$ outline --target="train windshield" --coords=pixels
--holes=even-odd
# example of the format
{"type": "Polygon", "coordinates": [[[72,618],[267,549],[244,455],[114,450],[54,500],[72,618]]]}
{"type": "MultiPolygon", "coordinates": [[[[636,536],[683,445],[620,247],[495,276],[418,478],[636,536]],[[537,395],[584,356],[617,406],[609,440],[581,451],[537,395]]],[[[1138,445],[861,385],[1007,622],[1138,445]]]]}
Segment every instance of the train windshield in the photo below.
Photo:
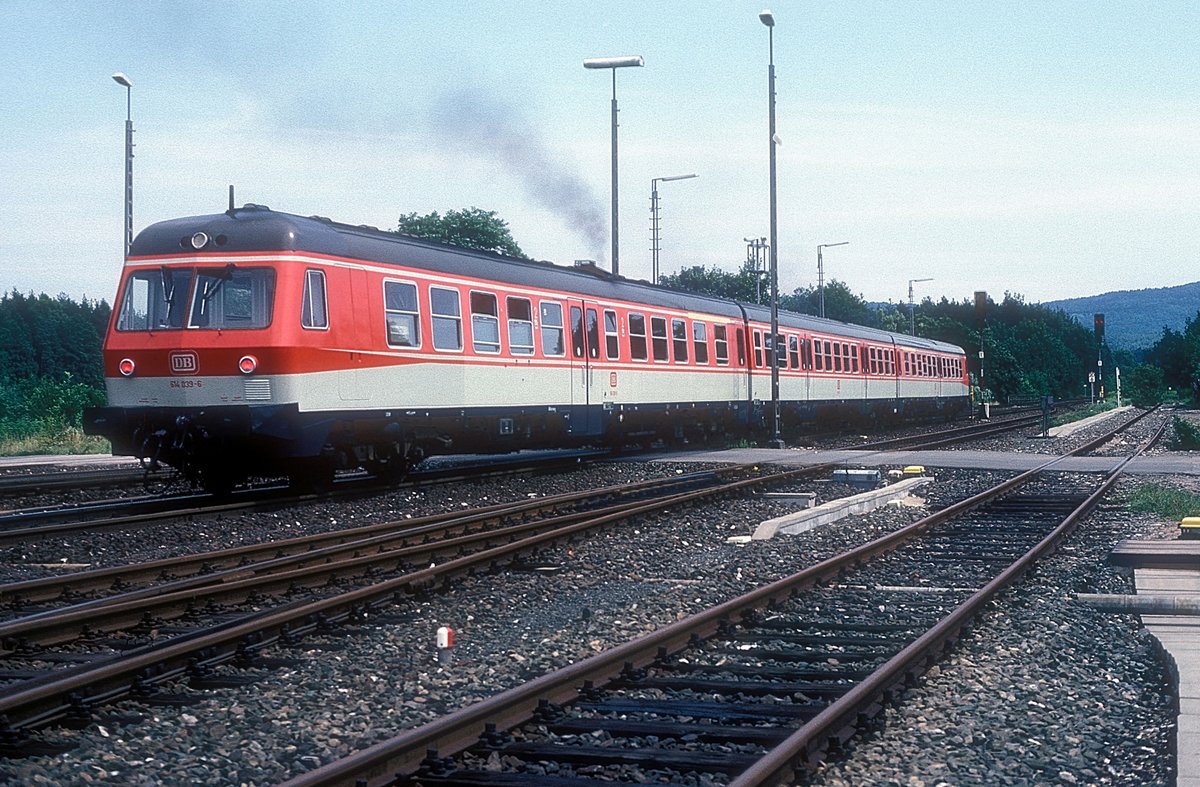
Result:
{"type": "Polygon", "coordinates": [[[163,266],[159,269],[138,271],[128,277],[122,299],[116,328],[120,331],[158,331],[191,328],[213,329],[264,328],[270,324],[275,290],[275,271],[268,268],[241,268],[230,265],[221,268],[199,269],[163,266]]]}
{"type": "Polygon", "coordinates": [[[169,268],[164,266],[160,269],[141,271],[131,274],[127,280],[116,329],[123,331],[150,331],[182,329],[184,321],[189,285],[193,271],[188,268],[169,268]]]}
{"type": "Polygon", "coordinates": [[[189,328],[243,329],[264,328],[270,325],[275,285],[275,271],[269,268],[238,268],[231,264],[219,269],[199,269],[193,289],[189,328]]]}

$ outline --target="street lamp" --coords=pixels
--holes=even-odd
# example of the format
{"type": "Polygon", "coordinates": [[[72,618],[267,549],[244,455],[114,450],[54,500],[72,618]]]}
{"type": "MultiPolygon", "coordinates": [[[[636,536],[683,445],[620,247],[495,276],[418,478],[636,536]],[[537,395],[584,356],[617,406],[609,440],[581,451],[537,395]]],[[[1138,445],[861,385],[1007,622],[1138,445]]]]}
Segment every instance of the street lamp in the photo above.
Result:
{"type": "Polygon", "coordinates": [[[652,283],[657,284],[659,277],[659,243],[660,237],[659,230],[657,182],[668,182],[689,179],[699,177],[695,174],[680,175],[652,178],[651,202],[652,234],[652,283]]]}
{"type": "Polygon", "coordinates": [[[612,259],[611,270],[614,276],[619,274],[618,229],[618,178],[617,149],[618,107],[616,95],[616,69],[623,67],[641,67],[645,63],[641,56],[586,58],[583,63],[586,69],[612,69],[611,140],[612,174],[611,178],[612,226],[611,232],[612,240],[612,259]]]}
{"type": "Polygon", "coordinates": [[[775,72],[773,60],[773,29],[775,22],[772,12],[765,8],[759,15],[760,21],[769,29],[769,64],[768,71],[769,93],[769,125],[770,235],[771,323],[770,359],[772,404],[772,435],[769,446],[781,449],[785,446],[781,435],[778,354],[775,345],[778,340],[778,267],[777,234],[776,127],[776,110],[775,72]]]}
{"type": "Polygon", "coordinates": [[[915,283],[932,281],[932,278],[920,278],[908,280],[908,293],[910,317],[910,334],[915,336],[915,318],[914,307],[913,284],[915,283]]]}
{"type": "Polygon", "coordinates": [[[125,158],[125,209],[124,254],[128,257],[133,235],[132,225],[133,191],[133,128],[131,118],[131,90],[132,84],[128,77],[122,72],[117,72],[112,75],[112,79],[118,84],[126,88],[127,94],[127,108],[125,158]]]}
{"type": "Polygon", "coordinates": [[[817,246],[818,279],[819,287],[819,316],[825,318],[825,305],[823,287],[823,266],[822,249],[824,248],[847,245],[850,242],[839,242],[830,244],[821,244],[817,246]]]}

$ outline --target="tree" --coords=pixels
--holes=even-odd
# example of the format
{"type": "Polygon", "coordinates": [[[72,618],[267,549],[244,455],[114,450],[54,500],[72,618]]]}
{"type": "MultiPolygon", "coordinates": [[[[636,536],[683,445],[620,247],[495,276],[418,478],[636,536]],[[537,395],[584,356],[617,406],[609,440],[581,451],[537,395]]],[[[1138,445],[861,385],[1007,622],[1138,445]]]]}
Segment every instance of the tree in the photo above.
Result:
{"type": "Polygon", "coordinates": [[[1165,385],[1195,397],[1200,397],[1200,311],[1196,316],[1188,320],[1182,332],[1178,332],[1165,327],[1159,341],[1147,351],[1145,360],[1161,369],[1163,373],[1165,385]]]}
{"type": "Polygon", "coordinates": [[[435,241],[459,247],[498,253],[524,259],[529,259],[514,239],[506,222],[500,218],[495,211],[485,211],[479,208],[472,207],[462,210],[448,210],[443,217],[436,211],[423,216],[413,213],[400,215],[396,233],[435,241]]]}
{"type": "Polygon", "coordinates": [[[738,273],[731,273],[717,267],[694,266],[681,269],[678,273],[661,276],[659,281],[662,285],[673,289],[749,303],[756,303],[756,281],[759,277],[754,269],[752,261],[743,264],[738,273]]]}
{"type": "Polygon", "coordinates": [[[1163,401],[1166,391],[1163,372],[1159,367],[1148,364],[1140,364],[1132,368],[1123,376],[1124,388],[1129,401],[1136,406],[1144,408],[1149,408],[1163,401]]]}
{"type": "Polygon", "coordinates": [[[102,388],[104,379],[101,352],[103,336],[111,310],[107,303],[84,300],[78,304],[63,295],[53,299],[46,295],[24,295],[14,290],[0,298],[0,380],[19,380],[29,378],[58,378],[69,375],[86,384],[102,388]]]}
{"type": "MultiPolygon", "coordinates": [[[[854,294],[846,283],[832,279],[824,286],[825,314],[827,318],[844,322],[875,327],[879,326],[879,316],[860,295],[854,294]]],[[[813,315],[820,315],[820,290],[810,284],[808,287],[795,289],[792,294],[780,296],[780,308],[789,311],[813,315]]]]}

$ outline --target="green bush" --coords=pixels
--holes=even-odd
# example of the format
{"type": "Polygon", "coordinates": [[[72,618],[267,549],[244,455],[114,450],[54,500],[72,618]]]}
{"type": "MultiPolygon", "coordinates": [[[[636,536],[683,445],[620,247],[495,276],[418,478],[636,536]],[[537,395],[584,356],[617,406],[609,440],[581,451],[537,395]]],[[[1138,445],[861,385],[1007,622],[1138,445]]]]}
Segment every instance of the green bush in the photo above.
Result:
{"type": "Polygon", "coordinates": [[[1176,437],[1176,447],[1186,450],[1196,450],[1200,449],[1200,427],[1191,421],[1180,416],[1176,415],[1173,419],[1173,426],[1176,437]]]}
{"type": "Polygon", "coordinates": [[[40,378],[0,381],[0,454],[10,455],[49,452],[94,452],[107,450],[107,441],[84,436],[81,428],[83,408],[105,403],[103,390],[76,380],[68,372],[59,380],[40,378]]]}

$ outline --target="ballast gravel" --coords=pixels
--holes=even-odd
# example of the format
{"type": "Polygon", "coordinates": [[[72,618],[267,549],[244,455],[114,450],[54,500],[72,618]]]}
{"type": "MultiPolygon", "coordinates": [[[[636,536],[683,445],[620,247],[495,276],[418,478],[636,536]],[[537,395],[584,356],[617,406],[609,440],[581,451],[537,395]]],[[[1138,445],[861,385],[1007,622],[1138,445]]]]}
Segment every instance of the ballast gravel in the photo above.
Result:
{"type": "MultiPolygon", "coordinates": [[[[75,745],[67,754],[0,761],[0,782],[18,784],[273,784],[304,771],[783,576],[922,517],[1007,477],[997,473],[934,469],[938,481],[922,490],[924,506],[891,506],[795,536],[735,546],[727,538],[752,533],[758,522],[790,510],[786,504],[748,496],[647,518],[548,549],[524,570],[465,578],[453,588],[417,596],[363,623],[268,654],[287,663],[268,669],[221,671],[250,679],[242,688],[199,691],[176,687],[192,701],[179,707],[121,702],[83,730],[49,729],[41,738],[75,745]],[[440,625],[456,629],[453,664],[438,664],[434,634],[440,625]]],[[[1169,784],[1174,721],[1167,679],[1154,647],[1131,615],[1104,615],[1071,604],[1070,592],[1132,592],[1131,581],[1103,561],[1119,538],[1161,535],[1165,525],[1112,508],[1095,513],[1060,552],[993,607],[995,611],[969,631],[947,660],[906,693],[905,703],[887,710],[887,726],[855,745],[847,761],[826,766],[813,779],[817,784],[1169,784]]],[[[228,545],[512,499],[686,472],[692,465],[628,462],[589,466],[567,474],[442,487],[272,515],[242,515],[204,522],[205,542],[228,545]]],[[[125,539],[111,533],[0,554],[6,580],[26,575],[23,562],[59,560],[105,565],[195,550],[197,528],[179,525],[125,539]]],[[[855,491],[826,481],[793,484],[793,489],[817,492],[820,503],[855,491]]]]}

